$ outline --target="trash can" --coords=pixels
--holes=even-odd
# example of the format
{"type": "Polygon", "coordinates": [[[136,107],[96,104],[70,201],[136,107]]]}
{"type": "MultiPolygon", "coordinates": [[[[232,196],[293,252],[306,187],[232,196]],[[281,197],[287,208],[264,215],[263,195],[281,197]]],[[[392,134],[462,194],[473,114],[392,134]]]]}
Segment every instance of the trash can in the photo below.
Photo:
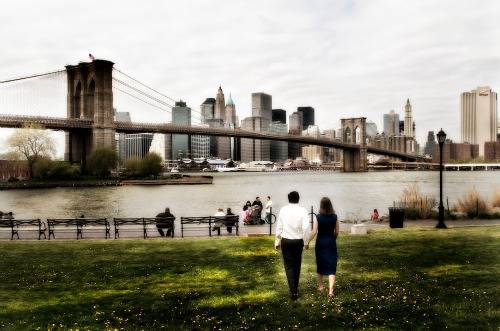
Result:
{"type": "Polygon", "coordinates": [[[405,213],[405,209],[403,208],[393,207],[389,207],[389,218],[390,228],[403,228],[405,213]]]}

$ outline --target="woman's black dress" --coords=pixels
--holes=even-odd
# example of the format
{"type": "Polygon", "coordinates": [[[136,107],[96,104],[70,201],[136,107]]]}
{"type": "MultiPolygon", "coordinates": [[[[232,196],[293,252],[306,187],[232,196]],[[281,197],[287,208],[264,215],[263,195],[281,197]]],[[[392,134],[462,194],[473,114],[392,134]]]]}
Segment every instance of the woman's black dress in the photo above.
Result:
{"type": "Polygon", "coordinates": [[[317,273],[324,275],[336,275],[337,255],[336,239],[334,235],[337,221],[337,215],[323,215],[319,214],[316,215],[318,226],[318,233],[315,248],[317,268],[317,273]]]}

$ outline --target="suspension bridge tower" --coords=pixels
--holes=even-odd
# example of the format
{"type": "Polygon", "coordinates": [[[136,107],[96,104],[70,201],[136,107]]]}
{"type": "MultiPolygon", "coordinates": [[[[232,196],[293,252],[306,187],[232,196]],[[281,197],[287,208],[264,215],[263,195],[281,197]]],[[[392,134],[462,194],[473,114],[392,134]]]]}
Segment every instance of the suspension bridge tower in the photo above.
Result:
{"type": "Polygon", "coordinates": [[[65,160],[74,163],[79,163],[85,168],[87,155],[98,148],[110,148],[114,149],[115,143],[115,134],[113,101],[112,80],[113,62],[102,60],[94,60],[91,62],[82,62],[77,65],[70,65],[66,66],[67,78],[67,118],[88,120],[92,122],[92,130],[72,130],[66,133],[65,160]]]}
{"type": "Polygon", "coordinates": [[[344,172],[362,172],[368,170],[367,163],[366,127],[366,117],[361,117],[359,118],[353,118],[341,119],[342,135],[342,141],[346,143],[355,144],[359,144],[359,149],[353,150],[344,149],[343,154],[343,166],[344,172]]]}

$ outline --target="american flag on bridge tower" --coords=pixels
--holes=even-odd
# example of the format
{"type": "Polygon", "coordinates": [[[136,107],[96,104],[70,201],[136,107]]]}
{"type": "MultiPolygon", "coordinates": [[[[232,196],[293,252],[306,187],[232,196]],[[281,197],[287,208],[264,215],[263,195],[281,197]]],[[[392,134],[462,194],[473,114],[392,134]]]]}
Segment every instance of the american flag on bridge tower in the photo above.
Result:
{"type": "Polygon", "coordinates": [[[95,57],[90,53],[89,52],[89,57],[93,62],[95,59],[95,57]]]}

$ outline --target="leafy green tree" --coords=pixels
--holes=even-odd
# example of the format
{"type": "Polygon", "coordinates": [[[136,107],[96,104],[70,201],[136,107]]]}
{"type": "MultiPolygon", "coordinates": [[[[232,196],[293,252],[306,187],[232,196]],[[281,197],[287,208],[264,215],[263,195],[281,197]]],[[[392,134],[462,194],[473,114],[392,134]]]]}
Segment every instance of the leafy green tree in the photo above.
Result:
{"type": "Polygon", "coordinates": [[[154,153],[149,153],[145,155],[145,156],[141,161],[141,175],[145,177],[158,176],[161,172],[163,170],[162,159],[158,154],[154,153]]]}
{"type": "Polygon", "coordinates": [[[116,168],[118,160],[118,155],[113,149],[109,148],[99,148],[92,152],[89,156],[87,160],[87,168],[90,173],[99,177],[108,177],[112,170],[116,168]]]}
{"type": "Polygon", "coordinates": [[[29,175],[31,178],[33,175],[33,168],[36,160],[41,157],[52,157],[56,152],[54,139],[51,137],[49,132],[39,125],[33,124],[27,124],[22,128],[15,131],[7,140],[7,144],[12,151],[23,156],[26,160],[28,165],[29,175]]]}
{"type": "Polygon", "coordinates": [[[34,162],[33,167],[32,178],[37,179],[47,179],[49,178],[49,174],[53,166],[53,162],[50,158],[41,156],[43,157],[38,157],[34,162]]]}

